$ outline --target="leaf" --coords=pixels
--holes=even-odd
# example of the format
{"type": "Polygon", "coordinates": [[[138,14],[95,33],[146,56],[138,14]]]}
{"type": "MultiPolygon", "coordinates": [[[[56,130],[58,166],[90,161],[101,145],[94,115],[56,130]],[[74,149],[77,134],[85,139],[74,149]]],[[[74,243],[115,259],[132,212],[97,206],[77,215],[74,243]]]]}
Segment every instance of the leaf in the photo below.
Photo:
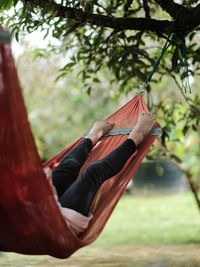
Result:
{"type": "Polygon", "coordinates": [[[73,67],[76,63],[77,62],[71,62],[67,64],[61,69],[58,71],[65,71],[73,67]]]}
{"type": "Polygon", "coordinates": [[[93,77],[93,82],[98,83],[101,81],[99,79],[95,77],[94,79],[93,77]]]}
{"type": "Polygon", "coordinates": [[[176,160],[177,162],[182,163],[182,161],[177,155],[173,154],[170,155],[171,158],[176,160]]]}
{"type": "Polygon", "coordinates": [[[0,10],[8,10],[13,6],[14,2],[13,0],[5,0],[7,1],[3,0],[0,0],[0,10]]]}
{"type": "Polygon", "coordinates": [[[193,38],[196,34],[196,32],[192,32],[189,36],[189,40],[192,41],[193,38]]]}
{"type": "Polygon", "coordinates": [[[197,132],[198,130],[196,126],[196,125],[193,124],[192,127],[193,130],[197,132]]]}
{"type": "Polygon", "coordinates": [[[17,31],[15,35],[15,37],[18,43],[19,41],[19,31],[17,31]]]}
{"type": "Polygon", "coordinates": [[[18,2],[18,0],[14,0],[14,6],[16,6],[18,2]]]}
{"type": "Polygon", "coordinates": [[[166,130],[163,130],[161,137],[162,146],[163,144],[165,148],[166,146],[166,138],[169,137],[168,132],[167,134],[166,130]]]}
{"type": "Polygon", "coordinates": [[[172,70],[176,70],[178,64],[179,54],[179,49],[177,46],[176,48],[173,55],[172,60],[172,70]]]}
{"type": "Polygon", "coordinates": [[[185,136],[187,132],[189,128],[189,126],[187,125],[185,125],[183,129],[183,133],[185,136]]]}
{"type": "Polygon", "coordinates": [[[19,26],[16,26],[12,29],[11,34],[12,35],[16,34],[15,35],[17,40],[19,32],[19,26]]]}
{"type": "Polygon", "coordinates": [[[164,170],[160,164],[161,163],[157,163],[155,167],[156,167],[156,171],[159,176],[163,176],[164,170]]]}
{"type": "Polygon", "coordinates": [[[90,85],[87,89],[87,94],[90,95],[91,95],[91,89],[92,89],[90,85]]]}
{"type": "Polygon", "coordinates": [[[64,71],[63,73],[56,77],[55,82],[56,82],[62,78],[63,78],[67,75],[66,74],[64,71]]]}

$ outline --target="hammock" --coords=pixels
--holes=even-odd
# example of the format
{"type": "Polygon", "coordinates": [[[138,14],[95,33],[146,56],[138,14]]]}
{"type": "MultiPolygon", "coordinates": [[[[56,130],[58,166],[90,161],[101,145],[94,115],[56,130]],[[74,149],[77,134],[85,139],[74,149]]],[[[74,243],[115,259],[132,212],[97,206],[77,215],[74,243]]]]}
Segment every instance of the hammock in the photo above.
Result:
{"type": "MultiPolygon", "coordinates": [[[[83,139],[83,136],[77,141],[51,160],[42,165],[38,154],[28,120],[26,111],[14,63],[11,52],[11,48],[5,33],[0,33],[5,39],[1,38],[0,51],[0,145],[1,153],[0,166],[0,251],[7,251],[33,255],[46,254],[60,258],[67,258],[78,249],[93,242],[101,232],[120,198],[144,157],[153,143],[157,135],[148,135],[138,148],[134,156],[129,159],[125,167],[118,175],[106,181],[100,189],[92,205],[91,210],[94,216],[85,232],[80,237],[76,237],[68,228],[56,203],[47,180],[43,172],[43,167],[49,167],[52,169],[59,164],[60,159],[83,139]]],[[[148,111],[147,107],[143,100],[142,96],[138,95],[107,119],[108,120],[115,122],[114,135],[110,135],[102,138],[92,150],[83,169],[91,162],[102,158],[124,141],[127,137],[130,128],[135,126],[139,114],[142,110],[148,111]],[[117,133],[119,128],[123,128],[121,134],[117,133]]]]}

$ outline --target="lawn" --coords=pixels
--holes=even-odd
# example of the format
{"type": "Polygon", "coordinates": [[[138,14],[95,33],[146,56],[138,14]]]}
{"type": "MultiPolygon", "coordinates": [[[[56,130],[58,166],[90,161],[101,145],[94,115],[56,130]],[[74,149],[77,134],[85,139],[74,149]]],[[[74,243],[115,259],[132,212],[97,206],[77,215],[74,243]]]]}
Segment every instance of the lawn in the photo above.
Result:
{"type": "Polygon", "coordinates": [[[187,194],[183,194],[159,196],[143,197],[126,196],[122,198],[115,210],[101,236],[94,245],[96,246],[100,245],[128,243],[149,244],[156,243],[154,244],[163,243],[200,243],[200,213],[197,208],[192,195],[188,193],[187,194]]]}
{"type": "Polygon", "coordinates": [[[122,198],[101,235],[96,242],[89,246],[81,249],[71,257],[65,260],[61,260],[46,256],[28,256],[11,253],[3,253],[0,258],[0,266],[25,267],[68,266],[113,266],[160,267],[176,266],[187,267],[193,267],[200,266],[200,214],[194,202],[192,195],[188,193],[185,194],[162,196],[140,197],[131,195],[127,195],[122,198]]]}

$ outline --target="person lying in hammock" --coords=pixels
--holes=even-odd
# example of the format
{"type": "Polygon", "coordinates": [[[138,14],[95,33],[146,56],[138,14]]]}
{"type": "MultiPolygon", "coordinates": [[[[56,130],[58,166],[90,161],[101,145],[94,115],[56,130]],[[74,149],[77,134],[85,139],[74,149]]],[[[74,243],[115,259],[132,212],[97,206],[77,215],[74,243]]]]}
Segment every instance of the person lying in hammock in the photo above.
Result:
{"type": "Polygon", "coordinates": [[[50,168],[45,168],[44,170],[52,188],[62,213],[68,226],[73,233],[78,236],[80,234],[88,227],[89,222],[93,215],[89,213],[91,205],[100,186],[108,179],[114,176],[119,172],[120,172],[129,158],[135,151],[137,146],[142,142],[144,138],[151,130],[154,124],[154,117],[149,113],[141,112],[137,124],[123,144],[114,150],[104,158],[88,165],[78,179],[79,172],[92,148],[105,133],[113,128],[114,124],[115,123],[103,121],[97,121],[94,125],[85,139],[73,149],[63,157],[59,165],[53,170],[52,175],[50,168]]]}

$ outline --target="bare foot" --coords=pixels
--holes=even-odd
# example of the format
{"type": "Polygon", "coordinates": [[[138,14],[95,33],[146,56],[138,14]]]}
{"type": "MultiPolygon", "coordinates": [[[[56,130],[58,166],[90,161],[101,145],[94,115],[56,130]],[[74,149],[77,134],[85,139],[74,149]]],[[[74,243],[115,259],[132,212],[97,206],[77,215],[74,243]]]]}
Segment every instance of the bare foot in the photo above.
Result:
{"type": "Polygon", "coordinates": [[[135,127],[130,134],[128,138],[132,139],[135,142],[136,146],[140,144],[143,140],[145,136],[149,133],[155,123],[154,118],[155,117],[151,114],[146,112],[141,112],[139,116],[138,121],[135,127]]]}
{"type": "Polygon", "coordinates": [[[98,141],[105,133],[113,128],[114,124],[113,122],[101,121],[97,121],[93,126],[89,133],[89,134],[85,137],[91,139],[92,143],[93,143],[94,146],[98,141]]]}

